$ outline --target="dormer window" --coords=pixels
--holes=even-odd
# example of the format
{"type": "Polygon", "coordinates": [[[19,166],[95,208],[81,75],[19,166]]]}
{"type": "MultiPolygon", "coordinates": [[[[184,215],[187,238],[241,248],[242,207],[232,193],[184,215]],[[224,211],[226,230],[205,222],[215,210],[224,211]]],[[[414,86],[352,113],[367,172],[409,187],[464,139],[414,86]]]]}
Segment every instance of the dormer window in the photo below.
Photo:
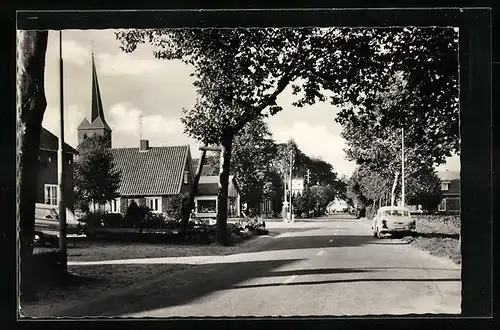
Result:
{"type": "Polygon", "coordinates": [[[442,182],[441,185],[441,191],[448,191],[449,189],[449,182],[445,181],[447,182],[442,182]]]}
{"type": "Polygon", "coordinates": [[[184,175],[183,178],[184,184],[188,184],[189,182],[189,173],[188,171],[184,171],[184,175]]]}

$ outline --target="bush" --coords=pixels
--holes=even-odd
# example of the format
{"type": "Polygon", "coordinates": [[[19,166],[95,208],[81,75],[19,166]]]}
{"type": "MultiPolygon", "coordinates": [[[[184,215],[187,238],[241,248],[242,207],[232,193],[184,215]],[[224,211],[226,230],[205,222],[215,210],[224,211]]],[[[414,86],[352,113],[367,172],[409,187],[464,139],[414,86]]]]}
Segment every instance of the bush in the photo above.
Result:
{"type": "Polygon", "coordinates": [[[141,226],[143,228],[153,229],[166,228],[166,220],[164,215],[150,212],[148,212],[145,216],[144,220],[141,226]]]}
{"type": "Polygon", "coordinates": [[[142,226],[149,211],[149,208],[148,208],[144,206],[138,206],[136,202],[134,201],[133,200],[127,209],[124,219],[124,222],[126,227],[137,228],[142,226]]]}
{"type": "Polygon", "coordinates": [[[168,217],[174,220],[181,221],[184,213],[185,212],[187,212],[188,202],[188,194],[184,193],[185,194],[180,194],[173,197],[169,199],[166,206],[166,210],[165,210],[168,217]]]}

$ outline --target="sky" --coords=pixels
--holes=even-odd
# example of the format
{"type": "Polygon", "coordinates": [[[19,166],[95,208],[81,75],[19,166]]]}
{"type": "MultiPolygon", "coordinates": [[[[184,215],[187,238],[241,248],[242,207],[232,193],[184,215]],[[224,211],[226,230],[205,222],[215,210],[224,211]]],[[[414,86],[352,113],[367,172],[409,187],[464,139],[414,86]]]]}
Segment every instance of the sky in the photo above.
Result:
{"type": "MultiPolygon", "coordinates": [[[[143,139],[149,140],[150,146],[184,145],[189,144],[193,158],[198,158],[200,144],[183,133],[183,125],[180,121],[183,108],[189,109],[194,107],[196,100],[196,92],[190,75],[192,71],[190,67],[179,61],[158,60],[153,57],[152,49],[146,45],[142,45],[133,53],[127,54],[120,50],[119,45],[114,36],[114,30],[65,30],[63,33],[65,142],[76,148],[77,142],[77,127],[85,116],[89,119],[91,110],[91,54],[94,49],[96,65],[105,117],[112,130],[112,146],[117,148],[122,147],[138,147],[141,130],[143,139]],[[142,130],[139,124],[139,115],[142,115],[142,130]]],[[[310,156],[318,157],[330,163],[338,174],[350,176],[356,167],[355,163],[347,160],[344,153],[345,141],[340,135],[342,128],[334,119],[338,109],[327,102],[301,108],[297,108],[291,105],[297,99],[288,88],[278,97],[278,103],[284,107],[282,111],[267,120],[274,139],[279,143],[293,138],[304,153],[310,156]]],[[[45,89],[48,104],[42,126],[59,136],[59,32],[50,31],[46,58],[45,89]]],[[[459,160],[456,156],[449,159],[446,165],[438,169],[459,170],[459,160]]]]}

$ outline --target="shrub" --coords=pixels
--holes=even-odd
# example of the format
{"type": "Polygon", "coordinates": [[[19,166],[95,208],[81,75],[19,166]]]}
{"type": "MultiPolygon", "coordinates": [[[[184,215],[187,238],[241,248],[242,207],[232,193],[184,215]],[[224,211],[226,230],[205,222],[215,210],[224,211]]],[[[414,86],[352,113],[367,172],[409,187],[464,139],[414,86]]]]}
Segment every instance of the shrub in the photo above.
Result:
{"type": "Polygon", "coordinates": [[[188,194],[184,193],[185,194],[181,194],[174,196],[167,201],[166,210],[165,210],[168,217],[174,220],[178,220],[178,221],[182,220],[182,219],[184,212],[187,212],[188,202],[188,194]]]}
{"type": "Polygon", "coordinates": [[[124,223],[125,223],[127,227],[137,228],[142,226],[149,211],[149,208],[148,208],[144,206],[138,206],[136,202],[134,201],[133,200],[127,209],[124,219],[124,223]]]}
{"type": "Polygon", "coordinates": [[[166,221],[165,220],[165,216],[162,214],[148,212],[145,216],[141,227],[146,228],[155,229],[160,228],[164,228],[165,226],[166,221]]]}

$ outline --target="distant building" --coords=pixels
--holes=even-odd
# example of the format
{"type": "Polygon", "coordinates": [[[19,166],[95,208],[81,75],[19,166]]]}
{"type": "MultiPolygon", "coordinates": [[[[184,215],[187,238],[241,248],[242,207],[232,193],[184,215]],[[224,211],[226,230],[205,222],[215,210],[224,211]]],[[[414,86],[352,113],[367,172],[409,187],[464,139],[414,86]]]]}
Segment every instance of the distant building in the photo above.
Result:
{"type": "Polygon", "coordinates": [[[447,170],[438,172],[438,176],[441,181],[441,190],[443,198],[441,202],[438,207],[438,211],[456,212],[460,212],[460,198],[461,194],[460,187],[460,173],[457,171],[449,171],[447,170]]]}
{"type": "Polygon", "coordinates": [[[117,167],[122,173],[121,183],[118,191],[119,197],[105,207],[107,211],[113,213],[124,213],[133,200],[139,205],[147,206],[153,213],[165,213],[169,198],[182,193],[188,193],[193,180],[190,150],[189,146],[149,147],[148,140],[142,140],[140,148],[115,148],[111,149],[117,167]]]}
{"type": "Polygon", "coordinates": [[[330,213],[343,212],[348,210],[348,205],[346,201],[345,200],[337,199],[333,200],[335,201],[330,202],[327,208],[328,213],[330,213]]]}
{"type": "MultiPolygon", "coordinates": [[[[209,218],[217,216],[217,209],[218,205],[217,199],[219,183],[219,176],[201,176],[197,189],[195,197],[195,217],[205,217],[209,218]]],[[[241,204],[239,188],[233,175],[229,177],[228,196],[228,217],[241,217],[241,204]]]]}
{"type": "MultiPolygon", "coordinates": [[[[58,205],[58,172],[57,167],[58,162],[57,158],[58,148],[58,137],[46,129],[42,127],[41,132],[38,158],[39,164],[36,202],[54,205],[58,205]]],[[[69,209],[74,210],[73,171],[74,155],[78,154],[77,150],[65,143],[63,148],[64,162],[66,172],[65,177],[64,191],[66,204],[69,209]]]]}

